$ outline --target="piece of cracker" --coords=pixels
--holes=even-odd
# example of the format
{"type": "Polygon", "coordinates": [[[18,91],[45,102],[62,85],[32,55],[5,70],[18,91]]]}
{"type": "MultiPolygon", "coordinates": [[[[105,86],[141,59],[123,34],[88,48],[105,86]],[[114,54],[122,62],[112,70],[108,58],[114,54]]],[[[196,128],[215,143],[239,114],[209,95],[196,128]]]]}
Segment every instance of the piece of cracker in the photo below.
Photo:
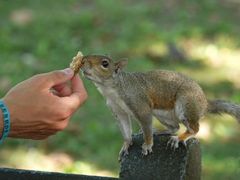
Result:
{"type": "Polygon", "coordinates": [[[83,55],[81,51],[80,50],[74,58],[73,56],[73,59],[71,63],[70,62],[70,67],[74,72],[76,75],[78,73],[83,64],[82,61],[83,55]]]}

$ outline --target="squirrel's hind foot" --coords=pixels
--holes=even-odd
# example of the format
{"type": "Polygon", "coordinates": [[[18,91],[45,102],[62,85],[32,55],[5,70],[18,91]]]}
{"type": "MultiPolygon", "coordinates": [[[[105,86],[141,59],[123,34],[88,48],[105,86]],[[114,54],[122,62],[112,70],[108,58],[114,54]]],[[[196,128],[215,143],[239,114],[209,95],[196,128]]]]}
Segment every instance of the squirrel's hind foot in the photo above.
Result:
{"type": "Polygon", "coordinates": [[[153,152],[152,149],[153,144],[146,144],[145,142],[142,146],[142,154],[145,156],[153,152]]]}

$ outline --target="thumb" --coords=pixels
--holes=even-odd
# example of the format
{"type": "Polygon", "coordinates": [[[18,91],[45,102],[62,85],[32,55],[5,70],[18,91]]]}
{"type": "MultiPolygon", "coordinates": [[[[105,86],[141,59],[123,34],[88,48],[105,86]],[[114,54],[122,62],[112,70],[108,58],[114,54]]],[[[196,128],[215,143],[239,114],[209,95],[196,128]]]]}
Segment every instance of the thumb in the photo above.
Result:
{"type": "Polygon", "coordinates": [[[58,70],[43,74],[42,77],[46,79],[46,84],[48,87],[52,87],[56,85],[64,83],[69,80],[74,76],[74,73],[72,69],[68,68],[67,68],[63,70],[58,70]]]}

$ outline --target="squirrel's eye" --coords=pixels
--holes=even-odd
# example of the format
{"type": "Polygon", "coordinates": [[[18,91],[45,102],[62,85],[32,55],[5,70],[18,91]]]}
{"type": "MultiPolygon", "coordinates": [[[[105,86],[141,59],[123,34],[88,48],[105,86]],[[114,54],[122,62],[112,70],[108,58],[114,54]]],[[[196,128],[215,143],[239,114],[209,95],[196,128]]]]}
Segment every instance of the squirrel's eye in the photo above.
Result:
{"type": "Polygon", "coordinates": [[[102,62],[102,66],[105,68],[107,68],[109,66],[109,62],[107,60],[103,60],[102,62]]]}

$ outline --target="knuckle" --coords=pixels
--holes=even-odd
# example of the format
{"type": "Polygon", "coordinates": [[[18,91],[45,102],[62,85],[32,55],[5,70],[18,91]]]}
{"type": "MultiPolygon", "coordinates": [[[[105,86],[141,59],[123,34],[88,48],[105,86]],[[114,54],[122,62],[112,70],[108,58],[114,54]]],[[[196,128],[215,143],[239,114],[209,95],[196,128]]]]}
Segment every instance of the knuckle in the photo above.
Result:
{"type": "Polygon", "coordinates": [[[86,101],[88,97],[88,95],[86,91],[85,91],[81,93],[79,104],[80,105],[86,101]]]}
{"type": "Polygon", "coordinates": [[[71,109],[69,108],[66,108],[62,109],[57,112],[56,113],[58,118],[61,119],[67,119],[71,114],[71,109]]]}
{"type": "Polygon", "coordinates": [[[88,96],[88,94],[85,90],[83,93],[83,101],[87,100],[88,96]]]}
{"type": "Polygon", "coordinates": [[[62,79],[64,77],[64,73],[61,71],[56,70],[52,72],[52,76],[53,74],[55,78],[58,79],[62,79]]]}
{"type": "Polygon", "coordinates": [[[68,121],[66,120],[64,121],[63,121],[59,123],[55,126],[55,128],[57,131],[61,131],[65,129],[67,127],[68,123],[68,121]]]}
{"type": "Polygon", "coordinates": [[[62,111],[62,115],[63,119],[66,119],[71,116],[72,110],[69,108],[64,108],[66,109],[62,111]]]}

